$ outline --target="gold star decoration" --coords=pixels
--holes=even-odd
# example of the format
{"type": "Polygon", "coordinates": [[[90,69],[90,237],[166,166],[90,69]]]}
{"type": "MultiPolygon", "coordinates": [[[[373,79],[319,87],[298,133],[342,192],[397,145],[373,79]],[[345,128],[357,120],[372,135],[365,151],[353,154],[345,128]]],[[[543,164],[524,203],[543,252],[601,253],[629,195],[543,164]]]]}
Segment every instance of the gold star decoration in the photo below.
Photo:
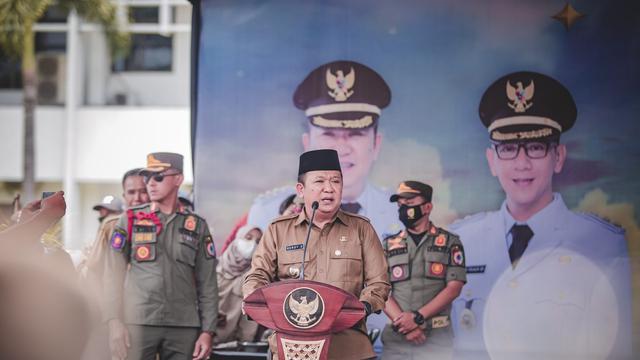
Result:
{"type": "Polygon", "coordinates": [[[565,27],[567,31],[576,21],[585,16],[585,14],[580,13],[571,6],[573,5],[566,3],[562,10],[552,17],[553,18],[561,22],[565,27]]]}

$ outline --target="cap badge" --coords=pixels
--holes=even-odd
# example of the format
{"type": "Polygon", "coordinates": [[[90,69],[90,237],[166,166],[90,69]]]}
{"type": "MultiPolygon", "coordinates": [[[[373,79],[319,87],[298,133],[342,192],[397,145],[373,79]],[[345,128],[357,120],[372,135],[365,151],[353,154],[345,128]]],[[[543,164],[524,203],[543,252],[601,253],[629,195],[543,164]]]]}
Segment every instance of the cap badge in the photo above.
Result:
{"type": "Polygon", "coordinates": [[[169,163],[163,162],[157,159],[153,154],[149,154],[147,157],[147,167],[151,168],[152,167],[171,167],[171,164],[169,163]]]}
{"type": "Polygon", "coordinates": [[[328,93],[335,101],[340,102],[346,101],[349,97],[353,95],[354,91],[350,89],[352,89],[355,83],[355,72],[352,66],[349,73],[345,75],[342,70],[338,70],[335,75],[331,71],[331,69],[327,69],[326,74],[326,83],[329,89],[332,89],[328,93]]]}
{"type": "Polygon", "coordinates": [[[523,113],[531,107],[534,103],[529,102],[532,98],[534,94],[534,84],[533,79],[530,84],[524,89],[522,82],[517,82],[516,87],[512,86],[508,80],[506,84],[506,88],[507,96],[511,102],[507,105],[517,113],[523,113]]]}

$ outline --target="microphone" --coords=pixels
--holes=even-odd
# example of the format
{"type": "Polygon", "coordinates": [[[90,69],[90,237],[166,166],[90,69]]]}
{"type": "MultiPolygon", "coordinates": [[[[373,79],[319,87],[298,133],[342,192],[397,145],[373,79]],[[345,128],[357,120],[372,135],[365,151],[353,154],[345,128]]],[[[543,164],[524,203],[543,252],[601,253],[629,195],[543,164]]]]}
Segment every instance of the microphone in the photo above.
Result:
{"type": "Polygon", "coordinates": [[[314,201],[311,206],[312,207],[312,211],[311,220],[310,218],[307,234],[305,240],[303,244],[303,255],[300,274],[299,273],[299,278],[300,280],[304,280],[304,273],[305,259],[307,250],[307,246],[310,235],[311,229],[313,224],[313,220],[317,209],[318,209],[319,205],[318,201],[314,201]]]}

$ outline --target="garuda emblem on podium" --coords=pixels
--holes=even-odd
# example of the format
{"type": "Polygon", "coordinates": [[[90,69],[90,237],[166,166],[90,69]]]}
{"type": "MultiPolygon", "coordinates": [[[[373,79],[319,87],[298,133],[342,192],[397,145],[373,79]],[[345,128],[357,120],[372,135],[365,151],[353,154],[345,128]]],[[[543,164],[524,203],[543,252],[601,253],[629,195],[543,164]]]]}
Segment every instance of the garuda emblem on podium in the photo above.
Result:
{"type": "Polygon", "coordinates": [[[310,288],[303,287],[292,290],[287,296],[283,304],[283,310],[285,317],[290,324],[296,328],[305,329],[313,327],[321,320],[324,313],[324,302],[320,294],[310,288]]]}

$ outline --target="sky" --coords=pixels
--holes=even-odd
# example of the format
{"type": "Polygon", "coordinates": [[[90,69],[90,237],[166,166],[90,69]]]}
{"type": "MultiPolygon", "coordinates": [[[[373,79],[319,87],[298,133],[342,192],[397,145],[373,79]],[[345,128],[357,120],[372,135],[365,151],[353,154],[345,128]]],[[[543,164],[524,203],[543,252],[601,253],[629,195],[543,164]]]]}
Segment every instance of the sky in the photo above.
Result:
{"type": "Polygon", "coordinates": [[[379,127],[383,137],[382,151],[371,175],[373,183],[393,189],[399,181],[410,178],[426,181],[434,186],[436,219],[445,224],[468,214],[498,208],[504,197],[497,180],[490,175],[484,155],[489,137],[477,114],[479,98],[492,82],[506,73],[522,70],[540,71],[561,81],[572,93],[578,106],[578,118],[573,128],[562,136],[570,155],[563,172],[554,179],[554,190],[561,192],[569,208],[578,208],[597,192],[611,204],[625,203],[625,217],[638,223],[636,208],[640,204],[639,157],[640,109],[640,7],[637,1],[570,1],[578,11],[587,15],[567,31],[561,23],[551,17],[563,8],[565,1],[381,1],[230,1],[203,0],[203,23],[200,46],[195,171],[195,183],[198,209],[212,224],[218,240],[227,236],[233,222],[248,210],[255,195],[295,181],[298,155],[302,152],[300,137],[306,120],[302,112],[294,107],[291,99],[296,86],[318,65],[340,59],[358,61],[376,70],[389,84],[392,94],[391,104],[382,111],[379,127]]]}

